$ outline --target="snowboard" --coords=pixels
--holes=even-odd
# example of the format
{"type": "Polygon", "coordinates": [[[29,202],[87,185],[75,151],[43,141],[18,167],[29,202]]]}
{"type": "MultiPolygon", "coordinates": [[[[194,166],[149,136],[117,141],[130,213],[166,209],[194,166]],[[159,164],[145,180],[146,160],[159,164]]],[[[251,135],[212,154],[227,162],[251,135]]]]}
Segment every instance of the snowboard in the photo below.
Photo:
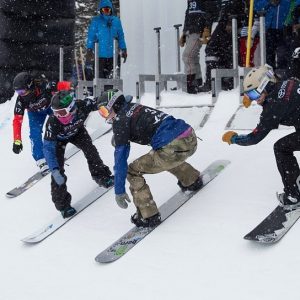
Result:
{"type": "Polygon", "coordinates": [[[115,261],[121,257],[125,254],[163,222],[178,209],[191,198],[197,193],[220,173],[231,161],[225,160],[217,160],[208,166],[201,174],[203,181],[203,185],[201,189],[197,191],[193,192],[185,192],[179,191],[162,205],[158,208],[161,215],[161,223],[155,227],[145,228],[135,226],[119,239],[106,249],[96,256],[95,260],[100,263],[109,263],[115,261]]]}
{"type": "Polygon", "coordinates": [[[21,240],[25,243],[30,244],[34,244],[38,243],[42,241],[48,237],[60,228],[83,210],[109,191],[113,187],[107,188],[97,186],[97,188],[75,203],[71,205],[76,209],[77,213],[70,217],[65,219],[59,214],[58,216],[35,232],[21,240]]]}
{"type": "MultiPolygon", "coordinates": [[[[17,187],[6,193],[6,197],[11,198],[17,197],[33,186],[39,181],[50,173],[50,171],[43,172],[45,173],[38,172],[29,178],[21,185],[17,187]]],[[[107,133],[112,129],[110,128],[106,129],[100,128],[91,134],[91,137],[93,141],[99,138],[107,133]]],[[[73,147],[67,150],[65,156],[65,160],[67,160],[72,157],[81,150],[74,146],[73,147]]]]}
{"type": "Polygon", "coordinates": [[[293,226],[300,216],[300,208],[294,209],[293,210],[287,209],[280,205],[278,205],[261,223],[250,232],[244,236],[244,239],[266,244],[272,244],[280,240],[289,230],[293,226]]]}

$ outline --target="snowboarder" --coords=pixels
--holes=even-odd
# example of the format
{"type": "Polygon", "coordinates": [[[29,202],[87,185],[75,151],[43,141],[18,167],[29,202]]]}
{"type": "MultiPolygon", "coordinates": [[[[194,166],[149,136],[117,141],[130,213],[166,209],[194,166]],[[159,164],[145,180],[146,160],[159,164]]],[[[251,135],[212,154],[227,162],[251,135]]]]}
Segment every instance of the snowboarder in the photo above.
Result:
{"type": "Polygon", "coordinates": [[[195,169],[189,164],[184,161],[195,152],[197,147],[197,138],[194,131],[190,125],[163,112],[149,107],[138,104],[130,103],[120,90],[115,89],[104,92],[100,98],[98,106],[100,115],[108,121],[112,123],[114,136],[113,144],[115,147],[114,158],[115,156],[115,198],[118,205],[122,208],[128,208],[127,202],[131,201],[125,189],[125,184],[126,176],[130,185],[130,189],[137,211],[131,218],[132,222],[139,227],[149,227],[154,226],[160,223],[160,214],[147,184],[143,176],[145,174],[154,174],[167,171],[176,176],[178,180],[178,184],[183,191],[189,190],[192,191],[198,190],[203,184],[199,171],[195,169]],[[128,165],[127,161],[130,150],[130,142],[151,146],[152,150],[148,153],[135,160],[128,165]]]}
{"type": "Polygon", "coordinates": [[[43,75],[34,77],[27,72],[22,72],[17,74],[13,81],[13,87],[18,95],[14,109],[13,130],[13,136],[14,140],[13,145],[13,152],[19,154],[23,149],[21,130],[24,115],[26,108],[28,114],[30,133],[30,137],[32,148],[32,155],[41,172],[44,173],[48,171],[48,166],[45,160],[43,150],[43,143],[42,138],[43,126],[47,116],[53,114],[50,105],[52,93],[56,88],[56,84],[52,82],[49,83],[43,75]]]}
{"type": "Polygon", "coordinates": [[[277,196],[282,205],[292,208],[300,204],[300,172],[298,164],[293,152],[300,150],[300,119],[299,115],[300,107],[299,97],[300,91],[300,81],[292,78],[283,81],[279,79],[273,71],[272,67],[265,65],[257,68],[253,68],[246,76],[243,84],[244,90],[244,104],[247,108],[251,103],[251,101],[255,101],[262,106],[263,110],[261,114],[259,123],[255,129],[250,133],[246,135],[239,135],[233,131],[228,131],[223,135],[222,140],[230,145],[235,144],[243,146],[248,146],[256,144],[263,140],[272,129],[277,129],[279,125],[294,126],[296,131],[278,140],[274,145],[274,151],[278,169],[281,176],[285,191],[277,196]]]}
{"type": "Polygon", "coordinates": [[[67,190],[66,182],[67,178],[64,167],[64,157],[66,145],[71,143],[82,150],[87,160],[90,172],[93,178],[99,186],[102,186],[107,188],[113,185],[113,177],[109,168],[102,161],[96,148],[93,144],[90,136],[83,124],[91,111],[96,111],[98,107],[96,98],[81,100],[75,100],[74,94],[70,91],[64,91],[60,91],[53,96],[51,102],[51,107],[54,114],[50,116],[46,124],[46,128],[44,138],[44,149],[45,157],[52,175],[51,180],[51,191],[52,199],[57,210],[61,212],[63,218],[67,218],[75,214],[76,210],[71,205],[71,195],[67,190]]]}

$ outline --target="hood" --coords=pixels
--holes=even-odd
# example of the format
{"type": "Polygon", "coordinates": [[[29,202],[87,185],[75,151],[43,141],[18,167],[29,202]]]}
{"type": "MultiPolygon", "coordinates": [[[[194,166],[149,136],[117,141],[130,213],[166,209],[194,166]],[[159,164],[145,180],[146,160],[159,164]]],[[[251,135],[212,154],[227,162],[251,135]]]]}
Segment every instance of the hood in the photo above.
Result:
{"type": "Polygon", "coordinates": [[[98,8],[99,10],[104,7],[110,7],[112,10],[112,14],[113,12],[113,6],[111,1],[109,0],[100,0],[100,2],[98,6],[98,8]]]}

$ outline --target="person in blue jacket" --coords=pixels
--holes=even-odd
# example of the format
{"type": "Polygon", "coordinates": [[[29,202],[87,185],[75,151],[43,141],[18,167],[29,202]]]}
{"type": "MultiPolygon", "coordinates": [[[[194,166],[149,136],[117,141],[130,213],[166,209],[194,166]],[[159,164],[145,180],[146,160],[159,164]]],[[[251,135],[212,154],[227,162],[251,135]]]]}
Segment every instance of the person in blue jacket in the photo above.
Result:
{"type": "Polygon", "coordinates": [[[265,12],[266,38],[266,60],[267,64],[271,65],[276,69],[285,69],[287,65],[287,51],[288,51],[286,43],[285,32],[285,22],[288,16],[290,8],[290,0],[255,0],[254,7],[255,12],[265,12]]]}
{"type": "Polygon", "coordinates": [[[155,226],[160,223],[160,214],[149,188],[143,176],[146,174],[154,174],[167,171],[175,176],[182,191],[194,191],[199,189],[203,184],[200,172],[187,163],[186,159],[192,155],[197,150],[197,138],[192,127],[183,120],[175,118],[161,111],[136,103],[130,103],[119,89],[105,91],[98,100],[98,109],[101,116],[111,123],[113,127],[115,152],[114,151],[115,164],[114,168],[115,178],[115,198],[118,205],[122,208],[127,208],[130,199],[125,189],[126,176],[130,185],[130,189],[137,212],[131,217],[131,221],[138,227],[150,227],[155,226]],[[127,160],[129,156],[130,148],[130,142],[151,146],[152,148],[150,152],[133,161],[128,165],[127,160]]]}
{"type": "MultiPolygon", "coordinates": [[[[123,61],[125,64],[127,57],[127,50],[122,26],[121,21],[119,17],[115,16],[113,10],[113,6],[110,0],[101,0],[99,4],[99,8],[100,14],[92,18],[91,22],[88,29],[87,46],[87,52],[86,59],[87,69],[91,68],[93,64],[94,54],[94,45],[97,41],[99,44],[99,51],[98,55],[99,59],[99,78],[108,78],[111,76],[113,68],[113,56],[114,48],[113,50],[114,39],[118,40],[118,46],[121,51],[121,56],[124,60],[123,61]]],[[[87,72],[87,77],[90,77],[89,72],[87,72]]],[[[93,78],[87,78],[89,80],[93,78]]]]}

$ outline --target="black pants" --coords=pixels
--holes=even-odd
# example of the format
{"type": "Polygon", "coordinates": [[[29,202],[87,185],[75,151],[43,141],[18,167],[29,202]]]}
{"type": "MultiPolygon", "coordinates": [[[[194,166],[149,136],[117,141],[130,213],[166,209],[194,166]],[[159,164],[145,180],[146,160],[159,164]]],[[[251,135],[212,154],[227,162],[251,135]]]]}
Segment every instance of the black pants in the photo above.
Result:
{"type": "Polygon", "coordinates": [[[83,151],[84,155],[87,160],[88,166],[92,177],[106,177],[111,175],[111,172],[107,166],[103,164],[103,163],[96,148],[93,144],[91,138],[88,133],[86,129],[82,127],[77,134],[66,141],[58,141],[56,148],[56,154],[61,174],[65,177],[65,182],[62,186],[57,185],[53,177],[51,177],[51,190],[52,200],[54,203],[57,210],[62,210],[70,205],[71,201],[71,196],[67,189],[66,182],[68,177],[65,175],[64,162],[64,157],[66,145],[70,142],[71,143],[83,151]]]}
{"type": "MultiPolygon", "coordinates": [[[[113,68],[113,58],[99,58],[99,72],[98,77],[101,78],[112,78],[113,68]]],[[[93,80],[94,76],[94,65],[93,68],[86,69],[86,79],[89,80],[93,80]]],[[[120,68],[120,55],[118,58],[118,65],[120,68]]]]}
{"type": "Polygon", "coordinates": [[[300,172],[298,163],[293,153],[295,151],[300,151],[300,130],[297,131],[284,137],[277,141],[274,145],[274,151],[276,159],[278,169],[280,173],[284,187],[284,192],[288,195],[295,197],[300,197],[299,184],[300,177],[299,179],[300,172]]]}

